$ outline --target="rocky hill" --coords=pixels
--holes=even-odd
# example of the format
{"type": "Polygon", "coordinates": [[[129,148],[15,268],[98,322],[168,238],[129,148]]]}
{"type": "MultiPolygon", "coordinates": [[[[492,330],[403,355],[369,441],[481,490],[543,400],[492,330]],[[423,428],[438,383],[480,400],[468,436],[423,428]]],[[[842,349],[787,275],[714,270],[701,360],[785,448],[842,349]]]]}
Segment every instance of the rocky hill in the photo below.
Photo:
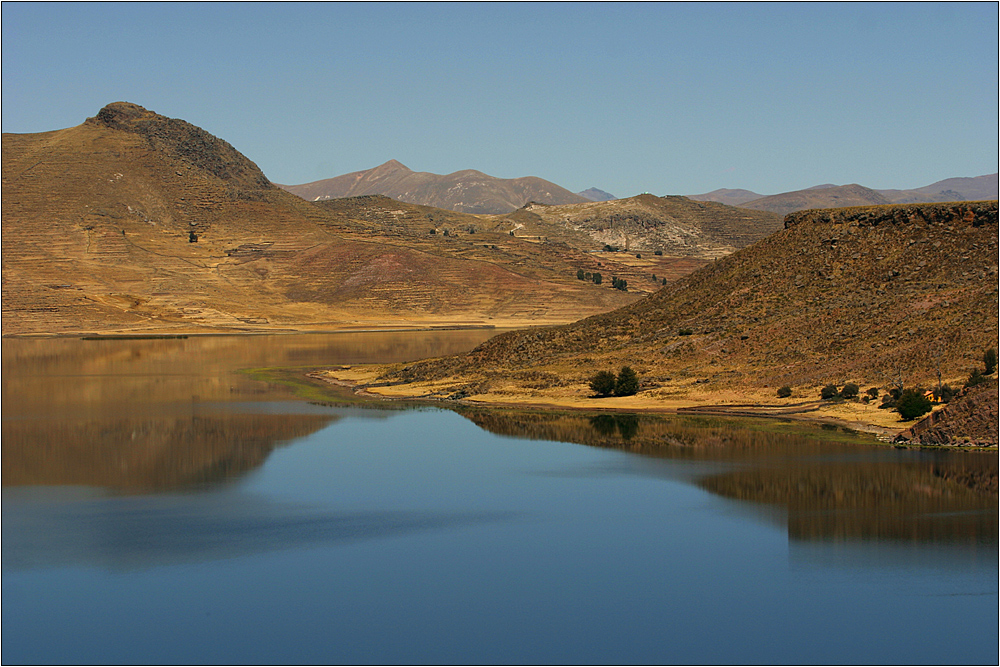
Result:
{"type": "Polygon", "coordinates": [[[559,204],[583,202],[588,200],[542,178],[532,177],[502,179],[473,170],[464,170],[445,175],[412,171],[394,159],[375,168],[299,185],[285,185],[281,187],[309,201],[318,201],[337,198],[378,194],[409,203],[427,205],[464,213],[495,214],[508,213],[531,201],[559,204]]]}
{"type": "Polygon", "coordinates": [[[997,202],[964,203],[862,207],[798,212],[785,218],[784,229],[759,242],[720,259],[635,304],[565,326],[508,333],[491,339],[467,355],[413,364],[387,374],[382,381],[395,383],[452,377],[452,386],[473,395],[519,384],[544,395],[547,388],[584,384],[595,369],[632,365],[643,380],[643,391],[653,398],[697,385],[705,388],[790,386],[799,391],[830,383],[885,387],[900,382],[910,385],[935,382],[939,369],[945,381],[960,382],[998,338],[997,202]]]}
{"type": "Polygon", "coordinates": [[[628,303],[637,296],[576,281],[578,252],[565,263],[551,247],[503,236],[506,245],[528,248],[536,255],[554,252],[529,272],[503,259],[520,254],[488,256],[501,233],[464,245],[443,240],[417,248],[376,238],[358,221],[321,208],[272,185],[259,169],[229,144],[184,121],[164,117],[131,103],[112,103],[78,127],[37,134],[3,134],[2,151],[3,334],[115,332],[264,331],[361,326],[425,326],[431,324],[481,324],[506,325],[566,321],[628,303]]]}

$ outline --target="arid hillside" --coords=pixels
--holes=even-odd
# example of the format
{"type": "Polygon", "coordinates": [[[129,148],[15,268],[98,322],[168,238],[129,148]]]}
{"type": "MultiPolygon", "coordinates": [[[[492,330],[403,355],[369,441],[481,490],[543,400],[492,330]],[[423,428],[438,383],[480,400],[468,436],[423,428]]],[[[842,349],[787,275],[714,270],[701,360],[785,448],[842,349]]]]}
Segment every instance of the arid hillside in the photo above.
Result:
{"type": "Polygon", "coordinates": [[[280,186],[309,201],[378,194],[409,203],[427,205],[459,212],[483,214],[500,214],[512,211],[531,201],[559,204],[583,202],[588,200],[542,178],[532,177],[502,179],[474,170],[463,170],[445,175],[413,171],[394,159],[377,167],[305,184],[280,186]]]}
{"type": "Polygon", "coordinates": [[[757,241],[781,228],[781,216],[772,213],[751,211],[713,202],[700,202],[677,196],[660,197],[646,194],[625,199],[558,206],[550,206],[533,202],[506,216],[494,217],[494,230],[510,230],[517,236],[554,238],[584,250],[598,250],[611,246],[625,253],[660,253],[664,256],[694,258],[708,260],[723,256],[757,241]]]}
{"type": "Polygon", "coordinates": [[[442,240],[417,247],[382,241],[361,222],[311,204],[272,185],[257,167],[229,144],[184,121],[166,118],[133,104],[118,101],[77,127],[37,134],[3,136],[3,334],[118,332],[259,331],[451,324],[511,326],[569,321],[634,301],[637,295],[577,281],[574,276],[584,254],[577,252],[564,264],[548,247],[503,236],[514,252],[491,257],[495,241],[461,245],[442,240]],[[545,259],[522,270],[516,263],[531,252],[545,259]]]}
{"type": "Polygon", "coordinates": [[[586,381],[597,370],[632,365],[641,378],[643,396],[665,398],[680,392],[734,388],[774,389],[787,384],[802,396],[827,383],[885,387],[935,382],[939,369],[945,381],[961,382],[998,338],[997,202],[883,206],[805,211],[787,216],[782,230],[757,243],[718,260],[635,304],[564,326],[508,333],[491,339],[467,355],[417,363],[389,371],[380,382],[409,383],[447,380],[447,390],[465,395],[518,392],[542,398],[554,392],[590,394],[586,381]]]}

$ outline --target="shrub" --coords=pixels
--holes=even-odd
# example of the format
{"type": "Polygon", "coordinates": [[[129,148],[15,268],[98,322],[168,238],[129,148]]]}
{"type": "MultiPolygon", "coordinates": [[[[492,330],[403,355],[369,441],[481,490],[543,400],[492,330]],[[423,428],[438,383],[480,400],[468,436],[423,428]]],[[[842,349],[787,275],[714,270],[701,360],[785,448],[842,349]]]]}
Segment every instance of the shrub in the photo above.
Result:
{"type": "Polygon", "coordinates": [[[872,399],[878,398],[879,394],[879,389],[876,387],[870,387],[865,393],[872,399]]]}
{"type": "Polygon", "coordinates": [[[902,391],[900,396],[896,401],[896,406],[895,408],[902,418],[907,421],[914,419],[928,412],[932,409],[932,403],[924,394],[923,390],[916,388],[910,388],[902,391]]]}
{"type": "Polygon", "coordinates": [[[792,394],[792,389],[788,386],[783,386],[777,390],[777,396],[780,398],[789,398],[792,394]]]}
{"type": "Polygon", "coordinates": [[[996,370],[998,362],[997,351],[993,349],[987,349],[984,353],[983,357],[984,369],[984,375],[991,375],[996,370]]]}
{"type": "Polygon", "coordinates": [[[974,387],[987,381],[988,377],[981,372],[977,367],[970,374],[969,378],[965,381],[964,387],[974,387]]]}
{"type": "Polygon", "coordinates": [[[661,250],[656,250],[655,252],[654,250],[654,255],[658,256],[662,256],[663,255],[663,251],[661,250]]]}
{"type": "Polygon", "coordinates": [[[688,328],[682,328],[678,330],[678,335],[681,336],[688,336],[693,334],[693,330],[688,328]]]}
{"type": "Polygon", "coordinates": [[[855,398],[859,395],[860,388],[857,384],[853,383],[847,383],[840,391],[840,397],[847,399],[855,398]]]}
{"type": "Polygon", "coordinates": [[[662,278],[662,285],[666,286],[665,285],[667,284],[667,280],[666,278],[662,278]]]}
{"type": "Polygon", "coordinates": [[[616,378],[614,374],[609,371],[598,371],[592,378],[590,382],[590,388],[599,396],[608,396],[614,393],[616,388],[616,378]]]}
{"type": "Polygon", "coordinates": [[[576,275],[578,280],[585,280],[586,275],[583,269],[578,269],[578,270],[576,275]]]}
{"type": "Polygon", "coordinates": [[[840,394],[836,386],[832,384],[829,384],[822,388],[821,393],[821,398],[824,400],[830,400],[835,398],[840,394]]]}
{"type": "Polygon", "coordinates": [[[602,276],[599,272],[595,272],[594,274],[593,272],[592,278],[593,282],[598,285],[602,284],[602,280],[603,280],[602,276]]]}
{"type": "Polygon", "coordinates": [[[638,253],[634,256],[637,258],[641,259],[641,253],[638,253]]]}
{"type": "Polygon", "coordinates": [[[636,394],[639,388],[639,381],[636,372],[628,366],[624,366],[620,371],[616,381],[614,392],[616,396],[628,396],[636,394]]]}

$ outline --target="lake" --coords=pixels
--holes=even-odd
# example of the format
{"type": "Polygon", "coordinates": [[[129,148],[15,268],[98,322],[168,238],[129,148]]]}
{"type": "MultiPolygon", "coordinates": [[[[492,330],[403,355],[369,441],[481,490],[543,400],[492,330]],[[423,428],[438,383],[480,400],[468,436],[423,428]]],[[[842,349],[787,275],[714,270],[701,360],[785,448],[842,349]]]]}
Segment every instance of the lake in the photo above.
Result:
{"type": "Polygon", "coordinates": [[[133,340],[3,339],[3,663],[16,663],[312,663],[995,664],[998,659],[998,522],[996,453],[899,450],[842,430],[763,420],[437,408],[361,402],[343,390],[296,394],[287,372],[256,370],[416,359],[468,350],[493,332],[457,331],[133,340]]]}

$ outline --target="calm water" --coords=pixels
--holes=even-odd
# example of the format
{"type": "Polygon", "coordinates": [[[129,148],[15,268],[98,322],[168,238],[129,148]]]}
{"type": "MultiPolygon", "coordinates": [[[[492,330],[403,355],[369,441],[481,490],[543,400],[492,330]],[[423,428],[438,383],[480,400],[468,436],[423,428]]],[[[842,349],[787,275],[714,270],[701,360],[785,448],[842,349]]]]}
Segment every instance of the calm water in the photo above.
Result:
{"type": "Polygon", "coordinates": [[[468,349],[487,336],[484,331],[135,341],[3,340],[3,663],[780,663],[995,664],[998,659],[997,455],[896,451],[843,432],[759,421],[566,414],[320,406],[296,400],[287,388],[238,372],[239,368],[353,363],[422,357],[468,349]]]}

